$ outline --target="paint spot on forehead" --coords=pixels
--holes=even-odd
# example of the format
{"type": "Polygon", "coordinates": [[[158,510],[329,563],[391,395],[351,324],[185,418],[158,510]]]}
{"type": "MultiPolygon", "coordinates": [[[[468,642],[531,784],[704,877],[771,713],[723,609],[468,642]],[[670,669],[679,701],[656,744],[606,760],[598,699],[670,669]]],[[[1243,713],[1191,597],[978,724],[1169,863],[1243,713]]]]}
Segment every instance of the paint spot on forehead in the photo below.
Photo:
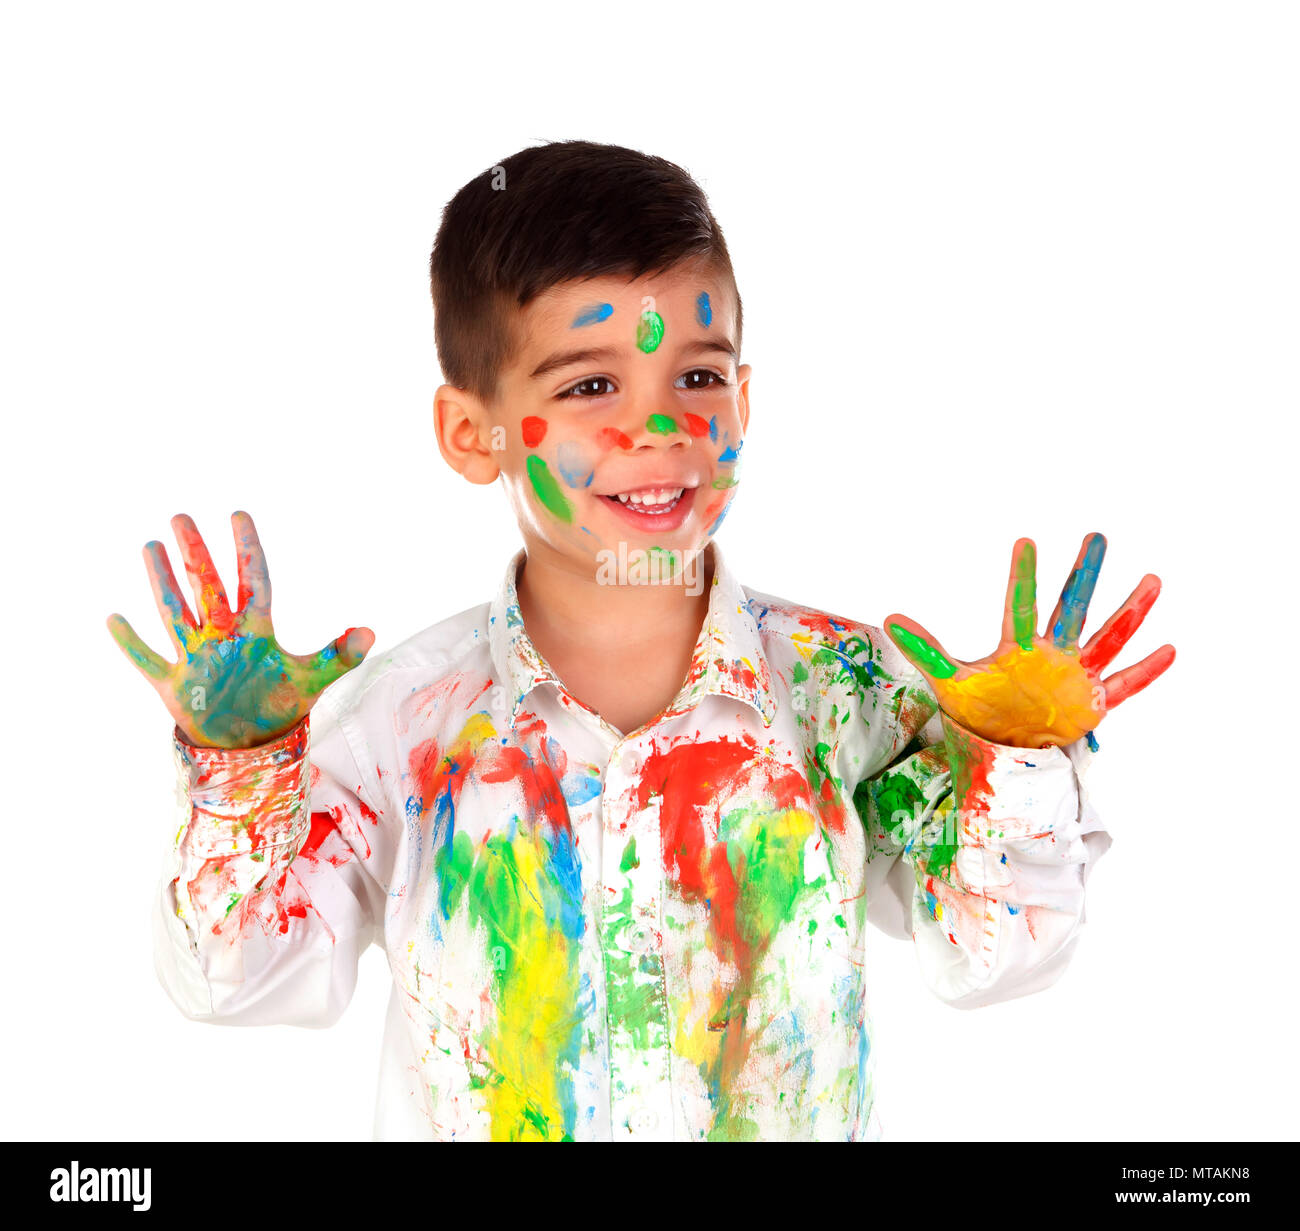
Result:
{"type": "Polygon", "coordinates": [[[578,328],[602,322],[610,317],[613,311],[612,305],[607,302],[585,306],[572,321],[571,328],[578,328]]]}
{"type": "Polygon", "coordinates": [[[563,441],[557,451],[557,467],[566,484],[573,488],[589,486],[594,476],[594,466],[582,446],[576,441],[563,441]]]}
{"type": "Polygon", "coordinates": [[[521,422],[521,430],[523,441],[526,447],[532,448],[540,444],[545,436],[548,425],[545,419],[534,416],[526,416],[521,422]]]}
{"type": "Polygon", "coordinates": [[[664,323],[662,317],[656,311],[648,310],[642,313],[638,321],[636,341],[637,347],[645,353],[653,353],[661,343],[664,333],[664,323]]]}
{"type": "Polygon", "coordinates": [[[709,294],[702,291],[698,296],[696,302],[696,316],[699,323],[706,328],[710,326],[713,314],[709,294]]]}

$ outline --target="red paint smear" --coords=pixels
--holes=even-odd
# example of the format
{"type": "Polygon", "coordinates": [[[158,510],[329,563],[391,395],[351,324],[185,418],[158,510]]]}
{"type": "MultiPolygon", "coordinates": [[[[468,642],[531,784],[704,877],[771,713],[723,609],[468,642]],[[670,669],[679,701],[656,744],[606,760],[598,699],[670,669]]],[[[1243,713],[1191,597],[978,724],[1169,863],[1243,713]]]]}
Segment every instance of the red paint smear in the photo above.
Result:
{"type": "Polygon", "coordinates": [[[981,836],[975,823],[988,817],[992,791],[988,777],[996,754],[994,748],[982,740],[968,739],[954,733],[950,737],[957,741],[957,756],[950,758],[954,797],[961,811],[964,828],[970,829],[975,825],[977,838],[981,836]]]}
{"type": "Polygon", "coordinates": [[[321,844],[331,833],[335,832],[335,822],[329,812],[312,812],[310,819],[310,828],[308,836],[300,849],[300,853],[315,854],[319,849],[321,844]]]}
{"type": "Polygon", "coordinates": [[[599,432],[596,438],[599,444],[604,448],[618,447],[630,451],[633,447],[633,442],[626,434],[619,430],[611,427],[605,427],[599,432]]]}
{"type": "Polygon", "coordinates": [[[727,502],[727,495],[719,496],[712,504],[709,504],[701,518],[706,525],[711,525],[717,514],[727,502]]]}
{"type": "MultiPolygon", "coordinates": [[[[523,747],[511,745],[498,748],[492,758],[492,763],[484,767],[481,773],[481,781],[493,783],[516,781],[522,791],[528,815],[535,818],[545,818],[557,832],[569,831],[568,810],[555,769],[546,760],[544,747],[538,747],[536,757],[530,757],[523,747]]],[[[563,775],[565,759],[561,752],[559,774],[563,775]]]]}
{"type": "Polygon", "coordinates": [[[799,624],[829,641],[834,646],[844,640],[847,634],[855,633],[866,638],[867,626],[851,620],[826,612],[809,609],[800,609],[797,616],[799,624]]]}
{"type": "Polygon", "coordinates": [[[410,774],[416,785],[423,816],[436,810],[439,798],[445,796],[454,817],[466,774],[476,762],[469,740],[463,737],[448,748],[444,756],[434,739],[430,738],[412,749],[409,760],[410,774]]]}
{"type": "MultiPolygon", "coordinates": [[[[344,835],[344,821],[351,821],[341,805],[324,812],[312,812],[311,817],[311,827],[307,838],[300,850],[300,854],[318,855],[335,867],[343,866],[352,858],[354,851],[344,835]],[[320,851],[321,843],[336,832],[342,848],[331,855],[320,851]]],[[[365,848],[363,858],[369,859],[371,851],[362,831],[354,825],[348,824],[365,848]]]]}
{"type": "Polygon", "coordinates": [[[684,417],[690,434],[695,437],[700,437],[708,435],[710,430],[708,422],[695,414],[687,413],[684,417]]]}
{"type": "Polygon", "coordinates": [[[529,447],[534,447],[541,443],[546,434],[548,425],[545,419],[534,416],[525,416],[521,422],[521,428],[524,444],[529,447]]]}
{"type": "Polygon", "coordinates": [[[647,758],[637,789],[638,806],[645,808],[653,794],[661,797],[660,818],[662,857],[685,901],[697,903],[709,902],[711,929],[744,978],[752,973],[751,939],[741,934],[734,912],[739,890],[724,844],[710,839],[703,820],[710,811],[716,820],[721,811],[721,799],[759,787],[782,809],[803,806],[808,802],[806,781],[796,768],[766,759],[748,733],[739,740],[719,739],[702,742],[682,742],[647,758]],[[767,778],[761,785],[752,782],[755,777],[767,778]]]}

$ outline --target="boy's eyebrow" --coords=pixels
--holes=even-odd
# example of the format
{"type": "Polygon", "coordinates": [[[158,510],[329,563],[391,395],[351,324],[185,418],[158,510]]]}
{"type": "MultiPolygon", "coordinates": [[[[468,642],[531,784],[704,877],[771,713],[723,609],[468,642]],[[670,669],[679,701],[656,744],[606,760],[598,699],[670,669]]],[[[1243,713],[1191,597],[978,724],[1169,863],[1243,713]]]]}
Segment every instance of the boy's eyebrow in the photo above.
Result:
{"type": "Polygon", "coordinates": [[[684,354],[697,354],[710,351],[715,351],[726,355],[734,361],[738,358],[734,346],[725,336],[716,338],[703,338],[695,340],[683,346],[682,350],[684,354]]]}
{"type": "Polygon", "coordinates": [[[556,370],[573,364],[584,363],[595,360],[613,359],[618,355],[618,350],[610,347],[601,347],[557,352],[549,356],[529,374],[529,379],[536,379],[556,370]]]}
{"type": "MultiPolygon", "coordinates": [[[[537,379],[559,369],[572,365],[616,358],[620,354],[616,348],[602,347],[556,352],[548,357],[529,373],[529,379],[537,379]]],[[[713,351],[726,355],[734,362],[737,358],[734,346],[726,337],[698,339],[683,345],[682,354],[693,355],[713,351]]]]}

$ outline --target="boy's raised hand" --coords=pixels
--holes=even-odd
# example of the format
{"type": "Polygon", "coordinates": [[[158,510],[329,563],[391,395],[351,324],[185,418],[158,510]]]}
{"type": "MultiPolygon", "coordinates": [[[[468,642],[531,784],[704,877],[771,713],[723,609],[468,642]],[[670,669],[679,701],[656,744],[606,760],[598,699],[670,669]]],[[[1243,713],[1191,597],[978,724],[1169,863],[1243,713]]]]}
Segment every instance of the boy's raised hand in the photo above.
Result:
{"type": "Polygon", "coordinates": [[[1051,637],[1037,635],[1036,550],[1033,541],[1023,537],[1014,546],[1000,644],[991,655],[971,663],[949,657],[935,637],[913,621],[895,613],[886,619],[886,630],[905,656],[926,676],[943,710],[962,725],[991,742],[1027,747],[1070,744],[1095,728],[1106,712],[1151,683],[1171,665],[1176,654],[1172,645],[1165,645],[1137,663],[1101,680],[1100,673],[1112,662],[1143,621],[1160,591],[1159,578],[1148,573],[1127,599],[1080,651],[1078,641],[1106,548],[1106,538],[1095,533],[1086,537],[1048,626],[1051,637]]]}
{"type": "Polygon", "coordinates": [[[182,595],[164,547],[158,540],[147,543],[143,552],[158,609],[171,634],[179,661],[171,664],[145,645],[121,614],[108,616],[107,627],[120,647],[158,692],[183,735],[194,745],[242,749],[274,740],[297,724],[328,685],[361,662],[373,644],[375,635],[366,627],[351,628],[315,655],[290,655],[279,646],[273,633],[270,610],[271,586],[265,558],[251,516],[237,511],[231,518],[237,546],[239,591],[234,611],[193,519],[181,513],[171,520],[197,604],[197,621],[182,595]]]}

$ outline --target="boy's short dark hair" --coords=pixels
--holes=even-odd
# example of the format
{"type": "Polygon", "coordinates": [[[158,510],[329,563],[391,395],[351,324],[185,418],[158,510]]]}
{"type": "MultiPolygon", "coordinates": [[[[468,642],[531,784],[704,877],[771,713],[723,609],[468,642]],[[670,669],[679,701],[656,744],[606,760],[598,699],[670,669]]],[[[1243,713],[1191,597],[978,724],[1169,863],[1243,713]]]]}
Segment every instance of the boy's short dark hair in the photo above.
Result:
{"type": "Polygon", "coordinates": [[[491,402],[495,399],[498,373],[509,361],[513,345],[511,312],[562,281],[607,275],[639,276],[660,272],[684,260],[701,259],[731,283],[737,303],[737,351],[740,346],[741,302],[725,241],[702,190],[685,170],[670,161],[620,146],[570,140],[525,148],[462,186],[445,208],[430,259],[430,278],[435,317],[435,340],[445,381],[491,402]]]}

